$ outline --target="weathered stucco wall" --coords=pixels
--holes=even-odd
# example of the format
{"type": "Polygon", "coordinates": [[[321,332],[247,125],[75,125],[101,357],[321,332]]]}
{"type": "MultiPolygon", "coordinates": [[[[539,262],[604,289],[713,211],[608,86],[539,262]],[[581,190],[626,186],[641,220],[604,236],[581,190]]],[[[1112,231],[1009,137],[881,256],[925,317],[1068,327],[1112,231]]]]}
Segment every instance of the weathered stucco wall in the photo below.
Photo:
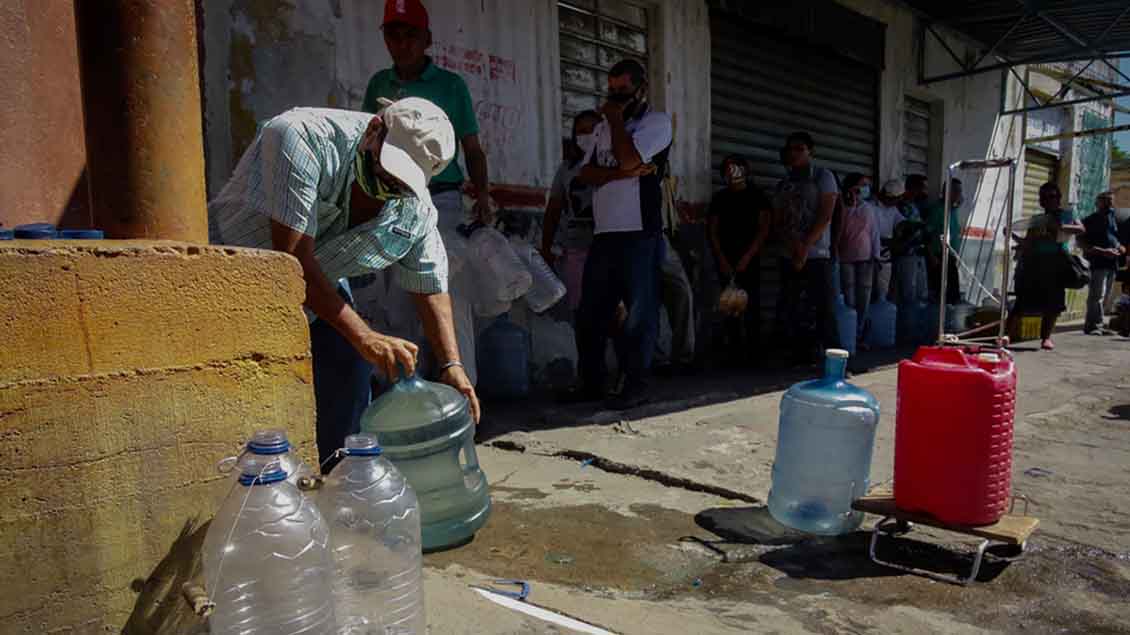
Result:
{"type": "Polygon", "coordinates": [[[127,633],[187,633],[179,587],[200,568],[196,550],[226,485],[214,467],[257,427],[284,427],[307,455],[313,450],[313,398],[308,329],[301,307],[303,286],[297,261],[279,253],[156,242],[83,243],[14,241],[0,247],[0,319],[5,337],[4,363],[0,364],[0,563],[0,630],[7,633],[116,632],[129,622],[127,633]]]}
{"type": "Polygon", "coordinates": [[[88,227],[91,221],[85,174],[86,158],[73,2],[16,0],[0,3],[0,85],[0,159],[0,228],[28,222],[47,221],[73,227],[88,227]]]}
{"type": "MultiPolygon", "coordinates": [[[[294,0],[212,0],[204,5],[206,132],[209,192],[213,195],[220,189],[255,132],[256,122],[296,105],[359,108],[372,73],[392,65],[379,30],[384,4],[383,0],[339,0],[313,3],[294,0]]],[[[432,55],[439,65],[460,72],[469,85],[487,153],[492,184],[510,186],[512,197],[499,203],[536,208],[560,161],[560,75],[557,8],[553,0],[449,0],[424,2],[430,9],[434,42],[432,55]]],[[[709,195],[709,32],[705,3],[686,0],[664,0],[655,4],[652,75],[655,102],[678,117],[678,130],[672,157],[676,176],[680,176],[682,198],[703,202],[709,195]]]]}

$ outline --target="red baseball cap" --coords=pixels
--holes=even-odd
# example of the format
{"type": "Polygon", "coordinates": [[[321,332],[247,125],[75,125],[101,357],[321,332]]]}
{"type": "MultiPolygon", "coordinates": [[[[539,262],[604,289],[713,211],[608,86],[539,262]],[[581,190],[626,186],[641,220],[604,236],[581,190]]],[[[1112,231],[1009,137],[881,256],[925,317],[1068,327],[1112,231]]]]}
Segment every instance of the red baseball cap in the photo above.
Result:
{"type": "Polygon", "coordinates": [[[393,23],[403,23],[424,30],[429,30],[429,19],[427,11],[420,0],[386,0],[384,18],[382,26],[386,26],[393,23]]]}

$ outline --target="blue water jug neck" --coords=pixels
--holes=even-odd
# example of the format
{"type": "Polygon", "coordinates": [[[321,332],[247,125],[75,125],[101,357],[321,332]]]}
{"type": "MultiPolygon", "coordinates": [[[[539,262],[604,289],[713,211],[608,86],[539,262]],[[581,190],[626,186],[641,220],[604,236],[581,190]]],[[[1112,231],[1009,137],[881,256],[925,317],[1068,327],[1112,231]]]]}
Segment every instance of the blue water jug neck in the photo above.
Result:
{"type": "Polygon", "coordinates": [[[847,359],[830,355],[825,357],[824,372],[824,379],[829,382],[841,382],[845,380],[846,374],[847,359]]]}

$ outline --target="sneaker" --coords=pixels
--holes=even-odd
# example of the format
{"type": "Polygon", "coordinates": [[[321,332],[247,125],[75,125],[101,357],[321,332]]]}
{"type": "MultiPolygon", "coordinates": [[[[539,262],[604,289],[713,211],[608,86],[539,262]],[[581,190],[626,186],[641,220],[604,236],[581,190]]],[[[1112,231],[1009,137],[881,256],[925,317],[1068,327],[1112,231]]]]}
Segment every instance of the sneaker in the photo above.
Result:
{"type": "Polygon", "coordinates": [[[647,394],[647,387],[643,382],[635,381],[626,384],[618,395],[616,395],[606,400],[605,404],[608,409],[616,411],[621,411],[630,410],[650,402],[650,398],[647,394]]]}
{"type": "Polygon", "coordinates": [[[1041,346],[1042,350],[1051,351],[1055,349],[1055,345],[1051,338],[1049,338],[1042,341],[1041,346]]]}

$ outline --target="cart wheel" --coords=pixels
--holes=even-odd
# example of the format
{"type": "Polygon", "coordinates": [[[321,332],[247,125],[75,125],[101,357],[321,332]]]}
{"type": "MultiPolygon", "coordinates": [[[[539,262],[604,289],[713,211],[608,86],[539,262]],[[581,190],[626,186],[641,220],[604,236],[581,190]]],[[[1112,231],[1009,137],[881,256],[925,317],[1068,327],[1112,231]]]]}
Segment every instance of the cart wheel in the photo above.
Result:
{"type": "Polygon", "coordinates": [[[913,525],[911,522],[899,519],[897,522],[896,527],[896,532],[900,534],[904,534],[908,533],[913,529],[913,525]]]}

